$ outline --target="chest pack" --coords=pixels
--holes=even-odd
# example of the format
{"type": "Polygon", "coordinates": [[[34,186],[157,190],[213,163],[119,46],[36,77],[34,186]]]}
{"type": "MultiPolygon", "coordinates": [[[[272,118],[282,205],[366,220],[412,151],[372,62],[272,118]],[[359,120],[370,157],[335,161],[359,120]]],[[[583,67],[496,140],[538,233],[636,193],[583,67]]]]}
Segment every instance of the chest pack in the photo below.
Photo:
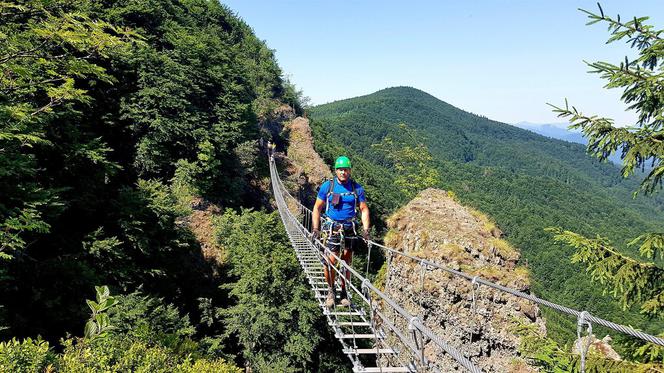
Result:
{"type": "Polygon", "coordinates": [[[358,196],[355,187],[355,183],[351,178],[350,182],[351,186],[351,192],[338,193],[334,193],[335,183],[336,179],[334,176],[330,181],[330,187],[326,196],[326,208],[325,212],[328,213],[330,205],[330,196],[332,196],[332,202],[335,206],[341,203],[342,196],[352,195],[354,198],[354,210],[357,214],[357,206],[358,196]],[[333,200],[338,197],[337,201],[333,200]]]}

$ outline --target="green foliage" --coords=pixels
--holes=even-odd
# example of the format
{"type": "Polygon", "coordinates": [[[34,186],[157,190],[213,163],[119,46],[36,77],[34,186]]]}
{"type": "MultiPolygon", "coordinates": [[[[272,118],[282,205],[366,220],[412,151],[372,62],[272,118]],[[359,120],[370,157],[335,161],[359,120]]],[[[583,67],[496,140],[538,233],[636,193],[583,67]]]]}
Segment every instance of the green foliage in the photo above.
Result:
{"type": "Polygon", "coordinates": [[[192,340],[196,332],[187,315],[181,316],[180,311],[173,305],[167,303],[162,299],[152,297],[138,292],[118,297],[118,303],[109,313],[110,321],[114,327],[114,334],[129,336],[133,339],[152,345],[159,345],[170,349],[180,354],[189,354],[196,353],[198,346],[192,340]]]}
{"type": "Polygon", "coordinates": [[[209,372],[240,373],[240,369],[226,362],[222,359],[195,359],[190,356],[176,355],[166,348],[149,344],[144,342],[116,336],[111,336],[107,338],[94,340],[72,339],[64,340],[64,352],[57,355],[50,350],[47,342],[28,338],[21,342],[15,339],[5,342],[0,342],[0,370],[4,372],[69,372],[73,373],[101,371],[108,372],[125,372],[129,371],[146,372],[176,372],[189,373],[209,372]]]}
{"type": "Polygon", "coordinates": [[[227,285],[231,295],[236,301],[231,307],[220,309],[219,313],[227,327],[227,332],[237,337],[242,347],[242,354],[252,368],[261,371],[308,371],[312,369],[313,353],[321,340],[320,332],[314,328],[320,317],[318,307],[312,300],[291,247],[286,238],[277,213],[269,214],[244,210],[240,213],[228,209],[217,221],[219,243],[227,250],[233,282],[227,285]]]}
{"type": "MultiPolygon", "coordinates": [[[[255,176],[257,156],[253,147],[258,137],[255,108],[262,102],[280,102],[287,89],[273,53],[234,12],[217,2],[164,0],[108,2],[27,0],[0,3],[0,147],[0,281],[1,325],[10,327],[2,335],[31,336],[40,334],[52,343],[73,330],[78,330],[87,313],[83,301],[94,284],[104,283],[125,293],[142,286],[144,292],[192,315],[192,324],[198,324],[198,298],[215,299],[215,305],[223,304],[211,264],[203,260],[199,246],[182,223],[194,196],[204,196],[223,206],[237,206],[250,202],[256,193],[248,181],[255,176]]],[[[222,326],[205,325],[199,337],[216,339],[222,326]]]]}
{"type": "MultiPolygon", "coordinates": [[[[110,83],[116,80],[99,63],[127,51],[136,35],[130,31],[120,28],[87,14],[80,5],[59,1],[45,3],[38,1],[26,1],[19,5],[0,3],[3,21],[0,25],[0,43],[4,46],[0,52],[0,69],[4,72],[0,78],[0,146],[3,150],[3,159],[0,163],[0,173],[3,177],[0,183],[0,194],[6,197],[0,205],[0,224],[5,228],[0,240],[0,254],[7,259],[7,251],[26,248],[26,237],[32,232],[47,233],[51,225],[43,220],[43,209],[53,202],[48,188],[43,188],[33,180],[37,166],[35,150],[44,147],[51,148],[54,142],[48,138],[46,123],[57,118],[58,110],[72,110],[75,104],[89,105],[93,99],[87,90],[77,85],[75,80],[87,80],[91,85],[99,82],[110,83]]],[[[104,163],[105,144],[100,142],[93,147],[89,147],[83,157],[90,157],[95,162],[104,163]]]]}
{"type": "Polygon", "coordinates": [[[85,300],[92,313],[90,318],[86,323],[84,331],[85,338],[93,340],[99,338],[105,338],[110,330],[115,329],[111,324],[107,311],[117,303],[115,297],[111,296],[109,288],[106,286],[96,286],[96,301],[90,300],[85,300]]]}
{"type": "MultiPolygon", "coordinates": [[[[567,345],[562,346],[552,339],[542,335],[539,331],[537,325],[515,322],[510,328],[510,332],[520,336],[521,340],[519,347],[519,353],[527,359],[530,364],[546,372],[580,372],[581,364],[580,355],[570,353],[571,347],[567,345]]],[[[656,372],[663,367],[659,364],[640,364],[628,361],[616,361],[605,358],[598,353],[591,349],[586,357],[585,372],[656,372]]]]}
{"type": "Polygon", "coordinates": [[[12,259],[11,252],[24,248],[27,245],[20,233],[25,232],[47,233],[50,226],[41,219],[41,214],[38,210],[28,207],[19,211],[17,216],[12,216],[8,218],[0,224],[0,260],[5,259],[12,259]]]}
{"type": "MultiPolygon", "coordinates": [[[[318,340],[308,338],[319,313],[301,282],[293,256],[272,257],[266,274],[274,294],[252,287],[235,271],[231,305],[226,289],[219,289],[220,269],[202,257],[201,249],[186,225],[193,198],[202,196],[225,208],[252,205],[259,191],[251,182],[259,173],[257,118],[286,102],[301,112],[306,104],[301,92],[283,78],[273,53],[233,11],[218,3],[204,0],[46,1],[27,0],[16,3],[0,2],[0,190],[0,297],[3,335],[43,335],[52,343],[79,326],[88,315],[82,300],[90,296],[85,290],[100,282],[126,293],[141,288],[141,293],[111,298],[106,288],[98,289],[97,300],[87,302],[93,314],[86,327],[86,339],[65,341],[65,351],[54,366],[64,371],[236,371],[221,360],[200,360],[204,357],[218,358],[244,349],[257,369],[268,370],[295,367],[304,371],[316,364],[318,340]],[[260,333],[272,337],[253,352],[250,320],[254,319],[260,333]],[[261,302],[242,296],[245,290],[265,297],[261,302]],[[221,341],[225,326],[234,337],[221,341]],[[223,307],[224,325],[215,310],[223,307]],[[241,310],[254,311],[245,320],[241,310]],[[241,336],[241,348],[234,336],[241,336]]],[[[285,243],[276,218],[272,215],[260,228],[278,233],[273,239],[285,243]]],[[[247,273],[258,276],[262,269],[250,267],[247,273]]],[[[246,254],[259,257],[262,252],[248,250],[246,254]]]]}
{"type": "Polygon", "coordinates": [[[195,187],[196,165],[183,159],[177,162],[174,176],[171,180],[171,190],[175,199],[177,202],[177,210],[179,215],[189,215],[191,212],[191,203],[196,196],[200,195],[199,190],[195,187]]]}
{"type": "Polygon", "coordinates": [[[612,247],[611,242],[601,237],[590,239],[576,233],[559,229],[548,229],[554,233],[556,241],[573,247],[576,251],[572,257],[572,263],[580,262],[587,265],[587,270],[593,279],[609,287],[613,296],[619,299],[625,310],[634,303],[641,304],[641,312],[654,317],[661,317],[664,310],[664,270],[653,263],[643,263],[622,254],[612,247]]]}
{"type": "Polygon", "coordinates": [[[606,44],[623,40],[638,52],[638,56],[630,60],[626,56],[625,61],[617,65],[601,61],[586,64],[591,68],[590,72],[599,74],[601,78],[607,80],[606,88],[619,88],[623,90],[621,98],[639,117],[633,126],[623,127],[616,127],[612,119],[595,116],[586,116],[566,103],[565,108],[560,108],[552,105],[560,117],[568,118],[572,128],[580,128],[589,141],[588,151],[602,160],[619,150],[623,161],[622,175],[626,177],[651,164],[652,168],[641,183],[641,189],[649,194],[660,188],[664,169],[662,162],[664,150],[661,145],[664,108],[664,93],[660,77],[664,70],[664,66],[661,62],[664,55],[664,40],[660,35],[664,30],[656,30],[653,26],[646,23],[648,17],[636,17],[626,22],[605,15],[600,5],[598,14],[583,10],[589,17],[588,25],[600,22],[606,22],[611,35],[606,44]]]}
{"type": "Polygon", "coordinates": [[[188,372],[213,372],[238,373],[242,371],[221,359],[194,359],[190,356],[174,354],[170,349],[157,345],[151,345],[145,342],[119,336],[113,336],[108,338],[91,341],[83,340],[65,340],[64,345],[65,349],[59,360],[59,370],[66,372],[92,372],[96,371],[115,372],[188,372]]]}
{"type": "Polygon", "coordinates": [[[371,145],[383,153],[384,157],[390,161],[395,172],[395,184],[404,195],[409,199],[413,197],[420,191],[438,184],[440,180],[440,176],[437,171],[432,165],[432,157],[427,147],[416,138],[417,134],[404,123],[400,123],[398,127],[400,131],[398,141],[387,135],[380,143],[371,145]]]}
{"type": "Polygon", "coordinates": [[[96,301],[86,301],[93,314],[86,325],[84,338],[69,338],[62,341],[64,350],[60,355],[50,351],[48,342],[28,338],[20,342],[15,339],[5,342],[0,342],[0,371],[23,372],[43,371],[82,372],[102,371],[113,372],[139,371],[176,372],[239,372],[239,369],[219,358],[211,358],[198,351],[198,344],[190,339],[195,331],[186,316],[182,317],[178,309],[170,304],[165,304],[163,300],[135,293],[125,296],[111,297],[107,286],[96,287],[97,297],[96,301]]]}
{"type": "Polygon", "coordinates": [[[303,91],[297,88],[289,79],[285,79],[283,86],[284,87],[282,100],[286,103],[290,105],[295,111],[297,115],[303,115],[305,110],[310,106],[310,98],[304,95],[303,91]]]}
{"type": "Polygon", "coordinates": [[[56,355],[50,349],[48,342],[38,339],[27,338],[21,342],[14,338],[5,342],[0,342],[0,371],[5,372],[48,372],[52,371],[52,367],[56,360],[56,355]]]}

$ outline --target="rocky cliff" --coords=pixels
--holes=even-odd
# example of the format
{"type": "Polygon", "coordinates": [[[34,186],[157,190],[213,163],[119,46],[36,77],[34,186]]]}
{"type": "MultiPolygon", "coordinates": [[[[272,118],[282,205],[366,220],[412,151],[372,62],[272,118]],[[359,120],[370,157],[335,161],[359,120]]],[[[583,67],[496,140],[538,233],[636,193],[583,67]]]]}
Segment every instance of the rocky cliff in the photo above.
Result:
{"type": "MultiPolygon", "coordinates": [[[[458,349],[484,372],[520,372],[535,371],[519,356],[518,349],[520,338],[511,331],[517,324],[536,324],[539,331],[545,333],[544,320],[540,317],[538,307],[529,302],[483,286],[475,290],[473,299],[473,287],[469,281],[449,274],[441,270],[422,269],[420,265],[405,257],[394,257],[386,274],[385,285],[386,293],[410,312],[421,317],[424,323],[451,345],[458,349]]],[[[528,271],[517,265],[519,253],[506,242],[500,239],[501,231],[484,216],[459,204],[443,190],[427,189],[398,211],[388,221],[389,231],[385,239],[386,245],[433,262],[510,287],[527,292],[529,288],[528,271]]],[[[428,359],[432,361],[443,371],[450,371],[455,364],[448,356],[441,354],[432,343],[427,343],[425,350],[428,359]]]]}
{"type": "Polygon", "coordinates": [[[278,154],[278,160],[287,170],[288,175],[285,180],[286,186],[293,192],[298,194],[300,200],[307,206],[312,207],[315,200],[315,196],[318,188],[323,180],[331,178],[332,174],[329,167],[318,154],[314,149],[313,142],[313,138],[309,124],[309,120],[302,117],[295,117],[288,121],[284,122],[284,127],[288,140],[288,146],[286,154],[278,154]]]}

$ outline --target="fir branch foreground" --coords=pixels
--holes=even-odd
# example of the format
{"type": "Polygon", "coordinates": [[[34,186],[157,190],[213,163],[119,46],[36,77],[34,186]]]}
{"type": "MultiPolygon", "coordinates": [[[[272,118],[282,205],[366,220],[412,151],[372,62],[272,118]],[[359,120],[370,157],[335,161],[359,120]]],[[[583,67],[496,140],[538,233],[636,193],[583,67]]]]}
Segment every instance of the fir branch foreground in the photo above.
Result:
{"type": "MultiPolygon", "coordinates": [[[[635,17],[625,22],[618,16],[614,18],[606,15],[598,3],[599,14],[579,9],[588,15],[588,25],[607,23],[610,36],[606,44],[623,41],[638,53],[635,58],[626,57],[618,65],[601,61],[586,63],[592,72],[607,81],[605,89],[622,89],[621,100],[638,115],[635,123],[623,123],[619,126],[611,119],[596,115],[586,115],[566,101],[564,107],[551,105],[558,116],[569,120],[571,129],[580,129],[588,141],[587,152],[603,161],[615,153],[619,153],[622,160],[622,177],[633,176],[637,170],[649,169],[634,197],[641,191],[648,195],[659,192],[662,187],[664,168],[664,42],[662,36],[664,30],[658,29],[647,23],[649,17],[635,17]]],[[[639,245],[640,259],[627,256],[607,239],[600,236],[590,238],[558,227],[549,229],[557,242],[570,246],[576,250],[572,257],[572,263],[584,263],[591,278],[605,287],[606,291],[619,300],[625,310],[637,304],[643,313],[653,318],[664,318],[664,269],[661,264],[664,257],[664,232],[646,232],[626,243],[626,247],[639,245]]],[[[636,342],[637,347],[633,357],[646,361],[664,362],[664,348],[636,342]]]]}

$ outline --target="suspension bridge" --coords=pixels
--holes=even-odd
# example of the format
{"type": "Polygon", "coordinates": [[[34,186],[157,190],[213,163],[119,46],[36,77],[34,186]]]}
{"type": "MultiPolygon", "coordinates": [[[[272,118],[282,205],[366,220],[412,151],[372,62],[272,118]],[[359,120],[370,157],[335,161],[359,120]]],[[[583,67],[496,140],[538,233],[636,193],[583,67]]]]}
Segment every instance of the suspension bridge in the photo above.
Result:
{"type": "MultiPolygon", "coordinates": [[[[351,361],[354,372],[432,372],[464,370],[472,372],[482,372],[469,359],[426,326],[418,315],[413,315],[370,282],[367,277],[328,250],[319,240],[312,240],[310,231],[312,212],[288,191],[278,174],[274,159],[269,158],[271,183],[277,207],[286,231],[303,271],[328,324],[339,341],[343,352],[351,361]],[[328,289],[324,275],[324,255],[333,256],[338,264],[328,268],[336,272],[336,290],[337,298],[341,296],[340,279],[349,277],[346,286],[347,295],[352,301],[348,307],[337,305],[329,309],[324,305],[328,289]],[[441,367],[429,358],[432,353],[445,355],[451,358],[457,366],[441,367]]],[[[492,282],[385,246],[373,241],[367,241],[368,247],[377,246],[385,252],[388,259],[387,283],[389,279],[391,257],[398,256],[408,258],[425,270],[440,270],[467,280],[472,284],[473,298],[475,289],[484,286],[548,307],[558,312],[577,318],[577,335],[580,339],[583,334],[592,335],[592,325],[599,325],[664,347],[664,339],[596,317],[585,311],[578,311],[492,282]]],[[[588,343],[581,347],[581,371],[585,371],[585,362],[590,342],[588,337],[588,343]]]]}

